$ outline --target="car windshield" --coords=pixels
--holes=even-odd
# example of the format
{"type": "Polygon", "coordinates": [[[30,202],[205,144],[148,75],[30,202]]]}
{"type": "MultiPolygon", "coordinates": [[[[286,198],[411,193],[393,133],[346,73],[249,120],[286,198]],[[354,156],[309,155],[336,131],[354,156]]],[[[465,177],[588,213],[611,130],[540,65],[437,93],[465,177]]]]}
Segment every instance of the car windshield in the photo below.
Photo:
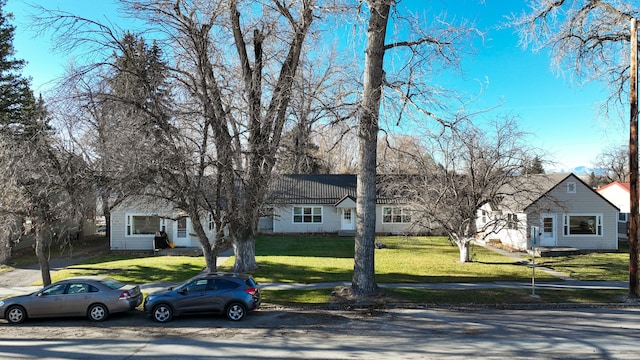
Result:
{"type": "Polygon", "coordinates": [[[125,284],[116,280],[108,278],[100,281],[103,284],[112,289],[118,289],[124,286],[125,286],[125,284]]]}

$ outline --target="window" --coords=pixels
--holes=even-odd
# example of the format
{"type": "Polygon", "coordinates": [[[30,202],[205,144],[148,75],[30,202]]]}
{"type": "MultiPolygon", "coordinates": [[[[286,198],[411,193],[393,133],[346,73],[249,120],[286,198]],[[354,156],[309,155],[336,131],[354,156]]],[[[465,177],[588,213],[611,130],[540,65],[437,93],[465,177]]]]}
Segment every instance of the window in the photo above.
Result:
{"type": "Polygon", "coordinates": [[[141,235],[153,235],[161,229],[161,221],[160,217],[156,216],[142,215],[127,215],[127,229],[126,236],[141,235]]]}
{"type": "Polygon", "coordinates": [[[399,207],[382,207],[382,223],[411,223],[411,218],[410,211],[399,207]]]}
{"type": "Polygon", "coordinates": [[[352,210],[349,208],[345,208],[343,211],[343,219],[346,221],[351,221],[352,217],[352,210]]]}
{"type": "Polygon", "coordinates": [[[626,223],[628,220],[628,213],[619,213],[618,216],[618,221],[621,222],[626,223]]]}
{"type": "Polygon", "coordinates": [[[510,229],[518,229],[518,219],[516,214],[507,214],[507,228],[510,229]]]}
{"type": "Polygon", "coordinates": [[[584,214],[568,214],[564,216],[564,235],[568,236],[575,235],[587,235],[602,236],[602,215],[584,214]]]}
{"type": "Polygon", "coordinates": [[[567,193],[576,193],[576,183],[574,182],[568,182],[567,185],[567,193]]]}
{"type": "Polygon", "coordinates": [[[61,283],[63,284],[56,284],[48,288],[43,291],[42,292],[43,295],[59,295],[64,294],[67,284],[65,283],[61,283]]]}
{"type": "Polygon", "coordinates": [[[293,207],[293,223],[322,223],[322,207],[293,207]]]}

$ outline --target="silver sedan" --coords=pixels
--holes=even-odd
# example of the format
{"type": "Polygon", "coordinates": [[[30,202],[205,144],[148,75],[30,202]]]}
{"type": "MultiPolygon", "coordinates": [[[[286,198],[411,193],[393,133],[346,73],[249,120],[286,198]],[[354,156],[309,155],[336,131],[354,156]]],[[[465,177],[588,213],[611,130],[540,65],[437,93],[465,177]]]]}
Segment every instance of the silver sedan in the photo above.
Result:
{"type": "Polygon", "coordinates": [[[139,286],[126,284],[104,276],[85,276],[66,279],[52,284],[32,294],[12,297],[0,300],[0,318],[4,318],[10,323],[16,324],[21,323],[28,318],[87,316],[92,321],[103,321],[112,313],[125,312],[135,309],[142,301],[142,295],[139,286]]]}

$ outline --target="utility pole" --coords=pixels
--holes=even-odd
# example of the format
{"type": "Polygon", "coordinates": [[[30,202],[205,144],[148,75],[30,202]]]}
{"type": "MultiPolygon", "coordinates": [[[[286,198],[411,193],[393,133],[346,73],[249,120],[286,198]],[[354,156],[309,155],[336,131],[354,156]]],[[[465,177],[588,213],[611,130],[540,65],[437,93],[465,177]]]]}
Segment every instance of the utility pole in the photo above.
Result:
{"type": "Polygon", "coordinates": [[[631,30],[630,71],[630,127],[629,150],[630,190],[630,213],[629,236],[629,249],[630,253],[629,262],[629,296],[638,297],[638,233],[639,211],[640,203],[638,193],[638,90],[638,39],[637,18],[631,20],[631,30]]]}

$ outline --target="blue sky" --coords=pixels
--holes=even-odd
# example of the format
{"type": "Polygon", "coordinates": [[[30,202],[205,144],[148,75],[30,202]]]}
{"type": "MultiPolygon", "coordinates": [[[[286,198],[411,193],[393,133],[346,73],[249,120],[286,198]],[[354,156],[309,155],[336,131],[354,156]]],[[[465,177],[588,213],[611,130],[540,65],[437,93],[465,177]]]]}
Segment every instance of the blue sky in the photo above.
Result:
{"type": "MultiPolygon", "coordinates": [[[[484,42],[476,46],[475,53],[463,61],[464,76],[442,78],[443,84],[449,84],[457,90],[478,93],[480,83],[487,84],[480,101],[479,106],[491,106],[502,103],[496,112],[512,114],[518,118],[521,129],[532,134],[531,139],[534,145],[546,150],[547,158],[553,162],[545,167],[566,169],[581,166],[590,166],[602,149],[610,145],[625,144],[628,140],[628,108],[623,109],[619,119],[604,119],[598,112],[598,103],[606,98],[608,90],[604,84],[594,83],[582,87],[572,83],[551,69],[549,55],[545,53],[535,54],[518,46],[518,39],[511,29],[498,30],[490,28],[504,21],[506,15],[526,9],[524,0],[403,0],[400,5],[431,14],[446,11],[449,18],[456,19],[467,18],[475,22],[476,26],[486,32],[484,42]]],[[[72,54],[62,54],[52,49],[50,34],[38,37],[30,30],[28,14],[32,10],[24,4],[30,3],[42,5],[50,9],[62,9],[91,19],[117,21],[115,0],[9,0],[4,12],[14,12],[14,23],[17,27],[14,42],[17,57],[28,61],[23,74],[31,77],[34,91],[46,93],[50,81],[61,75],[65,66],[72,58],[72,54]]]]}

